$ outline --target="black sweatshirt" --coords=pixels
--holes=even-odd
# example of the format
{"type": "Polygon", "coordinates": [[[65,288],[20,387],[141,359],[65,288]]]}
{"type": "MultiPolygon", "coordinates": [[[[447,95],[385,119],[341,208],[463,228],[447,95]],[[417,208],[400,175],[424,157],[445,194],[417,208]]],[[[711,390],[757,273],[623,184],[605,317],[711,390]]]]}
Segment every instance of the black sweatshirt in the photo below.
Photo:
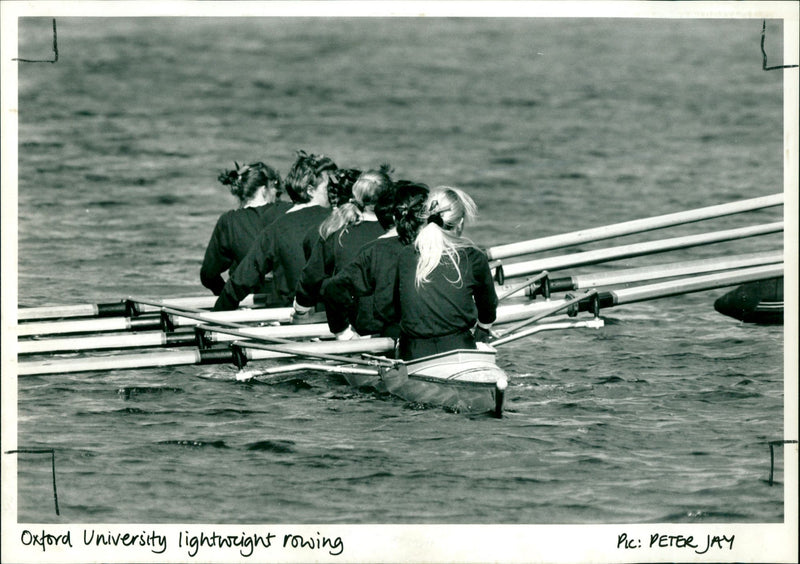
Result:
{"type": "MultiPolygon", "coordinates": [[[[310,256],[303,270],[297,287],[296,300],[299,305],[306,307],[311,307],[322,300],[322,284],[353,261],[362,247],[386,232],[378,221],[363,221],[356,224],[345,227],[331,234],[326,238],[318,237],[312,247],[310,256]]],[[[336,318],[336,311],[327,312],[329,326],[333,332],[342,331],[346,326],[346,320],[336,318]],[[345,327],[338,328],[344,321],[345,327]]]]}
{"type": "MultiPolygon", "coordinates": [[[[329,314],[329,326],[331,321],[347,319],[359,335],[376,334],[385,334],[395,337],[396,329],[399,319],[395,290],[399,255],[404,246],[396,236],[379,238],[363,246],[353,261],[324,283],[322,289],[326,310],[329,314]],[[332,311],[339,313],[330,315],[332,311]]],[[[335,333],[345,329],[348,323],[340,321],[338,326],[330,326],[331,330],[335,333]]]]}
{"type": "Polygon", "coordinates": [[[455,334],[470,329],[478,321],[487,325],[495,321],[498,301],[487,257],[482,251],[473,247],[461,248],[457,252],[461,280],[457,283],[458,273],[449,258],[443,256],[440,263],[429,276],[429,281],[418,287],[414,284],[418,255],[412,244],[402,250],[398,267],[398,287],[401,319],[400,324],[402,333],[412,338],[429,338],[455,334]]]}
{"type": "Polygon", "coordinates": [[[329,208],[316,205],[288,212],[281,216],[264,229],[245,257],[231,275],[213,309],[217,311],[236,309],[243,298],[257,289],[268,272],[273,272],[275,288],[279,306],[292,306],[297,284],[306,261],[303,250],[303,240],[308,231],[318,226],[330,213],[329,208]]]}
{"type": "Polygon", "coordinates": [[[283,214],[293,205],[288,202],[278,201],[261,206],[241,208],[223,213],[218,219],[206,249],[200,272],[201,283],[216,295],[220,294],[226,283],[221,274],[229,270],[233,271],[246,255],[250,247],[262,230],[283,214]]]}

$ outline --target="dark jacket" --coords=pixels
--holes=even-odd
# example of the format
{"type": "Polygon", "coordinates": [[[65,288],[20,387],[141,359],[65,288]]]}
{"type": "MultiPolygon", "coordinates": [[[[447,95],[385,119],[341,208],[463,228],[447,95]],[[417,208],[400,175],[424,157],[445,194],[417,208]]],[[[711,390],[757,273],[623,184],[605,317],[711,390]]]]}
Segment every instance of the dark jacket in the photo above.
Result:
{"type": "Polygon", "coordinates": [[[416,339],[441,337],[467,331],[478,321],[487,324],[495,322],[498,300],[487,256],[477,248],[469,247],[458,250],[458,262],[461,278],[457,283],[458,273],[450,260],[445,256],[429,277],[429,281],[417,287],[415,283],[416,266],[419,255],[411,244],[402,250],[398,267],[398,286],[400,310],[400,327],[403,334],[416,339]]]}
{"type": "Polygon", "coordinates": [[[396,338],[398,334],[399,314],[396,299],[396,288],[398,261],[401,251],[404,247],[397,236],[379,238],[364,245],[353,261],[324,283],[322,287],[323,300],[327,312],[340,312],[329,316],[329,322],[339,320],[339,325],[330,327],[334,333],[345,329],[348,321],[359,335],[382,334],[396,338]]]}
{"type": "Polygon", "coordinates": [[[216,295],[220,294],[226,282],[221,275],[228,270],[233,271],[243,259],[262,230],[287,211],[293,205],[288,202],[279,201],[262,206],[242,208],[225,212],[218,219],[206,249],[200,272],[201,283],[216,295]]]}
{"type": "Polygon", "coordinates": [[[262,231],[258,238],[226,283],[214,307],[215,311],[236,309],[243,298],[257,289],[268,272],[273,272],[277,306],[292,306],[297,285],[305,263],[303,248],[303,239],[308,231],[318,226],[330,213],[330,209],[319,206],[311,206],[288,212],[278,218],[262,231]]]}

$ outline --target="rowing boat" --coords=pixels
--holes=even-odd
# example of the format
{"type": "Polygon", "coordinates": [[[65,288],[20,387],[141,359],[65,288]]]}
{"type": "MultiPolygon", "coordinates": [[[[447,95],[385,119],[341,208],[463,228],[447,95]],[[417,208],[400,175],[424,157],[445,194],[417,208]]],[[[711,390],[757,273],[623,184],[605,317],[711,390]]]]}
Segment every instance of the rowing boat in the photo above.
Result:
{"type": "MultiPolygon", "coordinates": [[[[503,300],[524,290],[525,298],[498,307],[496,324],[516,323],[491,344],[474,350],[456,350],[406,362],[388,358],[395,345],[391,339],[379,337],[335,342],[325,323],[290,325],[292,308],[255,308],[223,313],[197,309],[210,306],[208,297],[152,300],[129,297],[119,303],[18,309],[17,337],[17,374],[22,376],[184,365],[235,364],[239,369],[237,380],[272,378],[286,373],[303,372],[304,378],[319,372],[341,374],[350,385],[384,391],[414,403],[438,405],[459,412],[490,412],[501,416],[509,376],[496,364],[496,348],[539,331],[603,326],[599,309],[736,285],[755,283],[783,276],[783,255],[779,251],[554,278],[547,272],[781,231],[783,223],[663,240],[502,265],[499,261],[546,245],[555,248],[592,239],[599,240],[650,227],[660,228],[677,221],[696,221],[711,214],[738,213],[742,206],[724,206],[676,216],[666,216],[570,234],[561,237],[490,250],[489,255],[495,260],[499,299],[503,300]],[[166,351],[24,361],[18,356],[66,351],[76,352],[164,347],[166,351]],[[593,319],[538,323],[542,319],[558,314],[574,317],[583,312],[593,313],[593,319]],[[525,282],[506,287],[503,279],[535,274],[525,282]],[[254,370],[248,362],[269,360],[272,365],[254,370]],[[554,292],[571,292],[559,298],[550,296],[554,292]],[[84,334],[77,337],[51,338],[71,334],[84,334]],[[325,360],[314,364],[302,359],[325,360]]],[[[781,198],[774,197],[742,203],[745,208],[779,205],[781,198]]]]}
{"type": "Polygon", "coordinates": [[[406,377],[397,368],[393,368],[377,382],[368,376],[356,374],[346,374],[345,379],[355,387],[374,387],[379,390],[383,387],[389,392],[407,401],[423,404],[432,404],[446,406],[457,412],[493,412],[497,417],[502,413],[505,393],[508,383],[508,375],[496,364],[496,350],[487,345],[475,350],[457,350],[421,358],[405,363],[406,377]]]}
{"type": "Polygon", "coordinates": [[[459,349],[406,362],[396,361],[383,357],[373,357],[371,363],[376,366],[367,368],[351,365],[340,365],[307,363],[272,367],[256,370],[242,370],[237,376],[238,380],[245,381],[297,372],[307,373],[316,371],[340,374],[352,387],[375,390],[380,393],[388,393],[415,404],[443,406],[457,413],[472,413],[491,412],[498,417],[502,415],[505,392],[508,384],[508,375],[496,364],[496,349],[480,342],[476,350],[459,349]]]}
{"type": "MultiPolygon", "coordinates": [[[[364,359],[347,364],[296,363],[265,368],[240,370],[236,377],[240,381],[275,377],[296,372],[307,374],[315,372],[334,373],[343,376],[349,385],[358,388],[366,388],[393,395],[416,404],[441,406],[458,413],[491,413],[496,417],[502,417],[505,395],[509,379],[504,370],[496,364],[496,347],[483,343],[477,343],[477,349],[458,349],[407,361],[402,361],[380,356],[365,355],[364,359]]],[[[580,328],[602,328],[605,324],[600,317],[588,320],[555,322],[542,324],[519,331],[512,329],[495,342],[497,346],[543,331],[562,330],[580,328]]],[[[551,314],[567,308],[585,298],[581,296],[550,309],[551,314]]],[[[240,347],[271,348],[251,343],[236,343],[240,347]]],[[[547,316],[539,313],[535,319],[547,316]]]]}

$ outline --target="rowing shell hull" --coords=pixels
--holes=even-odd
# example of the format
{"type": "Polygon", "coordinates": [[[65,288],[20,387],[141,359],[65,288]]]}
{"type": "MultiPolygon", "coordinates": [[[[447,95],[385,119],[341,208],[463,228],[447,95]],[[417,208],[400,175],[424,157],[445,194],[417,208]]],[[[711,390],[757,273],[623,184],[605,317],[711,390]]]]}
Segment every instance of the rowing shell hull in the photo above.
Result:
{"type": "Polygon", "coordinates": [[[379,376],[362,374],[344,374],[348,383],[356,387],[369,387],[388,392],[410,402],[445,406],[457,412],[464,413],[494,412],[498,417],[502,413],[505,389],[507,385],[507,375],[496,363],[496,350],[487,347],[479,350],[458,350],[434,355],[405,363],[408,372],[407,377],[393,369],[379,376]]]}

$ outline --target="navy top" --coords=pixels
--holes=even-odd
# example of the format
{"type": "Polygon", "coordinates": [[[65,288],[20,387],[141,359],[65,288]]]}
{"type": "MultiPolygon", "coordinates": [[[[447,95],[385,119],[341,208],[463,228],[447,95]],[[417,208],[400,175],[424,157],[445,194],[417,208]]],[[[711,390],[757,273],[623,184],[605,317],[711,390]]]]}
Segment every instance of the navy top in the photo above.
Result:
{"type": "MultiPolygon", "coordinates": [[[[342,313],[328,316],[335,320],[345,317],[359,334],[364,335],[382,333],[396,338],[399,319],[398,308],[396,304],[396,282],[399,255],[404,246],[396,236],[378,238],[363,246],[353,261],[324,283],[321,288],[327,312],[337,311],[342,313]]],[[[336,327],[330,326],[334,333],[345,329],[347,321],[336,327]]]]}
{"type": "Polygon", "coordinates": [[[416,288],[415,277],[418,254],[412,244],[401,251],[398,267],[398,287],[401,318],[400,324],[401,332],[412,338],[430,338],[451,335],[468,330],[478,321],[487,325],[495,321],[498,301],[490,267],[486,255],[476,247],[466,247],[457,251],[461,279],[457,284],[458,273],[450,260],[445,256],[430,275],[428,282],[416,288]]]}
{"type": "Polygon", "coordinates": [[[220,294],[226,283],[221,274],[229,270],[233,271],[246,255],[250,247],[262,230],[290,208],[292,204],[288,202],[277,201],[263,206],[241,208],[225,212],[218,219],[206,249],[200,272],[201,283],[216,295],[220,294]]]}
{"type": "Polygon", "coordinates": [[[293,301],[296,287],[305,263],[303,248],[303,240],[309,230],[315,228],[331,213],[329,208],[316,205],[285,213],[264,229],[226,283],[213,309],[215,311],[236,309],[240,301],[258,288],[267,273],[273,272],[277,306],[290,306],[293,301]]]}

